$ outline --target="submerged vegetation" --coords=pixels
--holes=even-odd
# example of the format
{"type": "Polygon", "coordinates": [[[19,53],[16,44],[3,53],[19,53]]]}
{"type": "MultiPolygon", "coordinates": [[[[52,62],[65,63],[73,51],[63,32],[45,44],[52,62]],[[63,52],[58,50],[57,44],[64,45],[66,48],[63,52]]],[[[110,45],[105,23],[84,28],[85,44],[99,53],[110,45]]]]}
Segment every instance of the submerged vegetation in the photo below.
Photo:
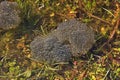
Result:
{"type": "MultiPolygon", "coordinates": [[[[21,22],[19,26],[17,28],[6,30],[0,30],[0,80],[33,80],[120,80],[120,22],[120,1],[118,0],[6,0],[9,1],[14,2],[14,1],[18,3],[20,11],[21,22]],[[40,35],[44,36],[46,35],[50,32],[56,29],[58,24],[62,22],[73,18],[77,18],[81,21],[87,24],[95,33],[95,39],[96,41],[92,48],[88,51],[88,53],[80,57],[73,57],[71,62],[70,63],[65,65],[61,63],[61,65],[57,65],[50,66],[44,63],[44,64],[40,63],[32,58],[30,47],[30,44],[36,36],[40,35]]],[[[3,1],[5,0],[0,0],[0,2],[3,1]]]]}

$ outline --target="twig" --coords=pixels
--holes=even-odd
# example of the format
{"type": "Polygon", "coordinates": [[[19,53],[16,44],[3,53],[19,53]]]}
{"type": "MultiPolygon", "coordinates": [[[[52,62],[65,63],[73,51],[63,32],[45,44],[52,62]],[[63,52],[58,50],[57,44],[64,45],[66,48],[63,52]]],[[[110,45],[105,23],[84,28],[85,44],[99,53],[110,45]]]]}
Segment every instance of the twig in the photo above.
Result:
{"type": "Polygon", "coordinates": [[[120,11],[119,3],[116,3],[116,7],[117,7],[115,15],[114,13],[115,17],[114,19],[116,19],[116,24],[114,28],[109,37],[108,41],[103,44],[102,47],[103,47],[111,41],[115,34],[119,26],[120,20],[120,15],[119,17],[120,11]]]}
{"type": "Polygon", "coordinates": [[[60,13],[55,13],[58,15],[63,17],[67,19],[69,19],[69,17],[65,15],[60,13]]]}
{"type": "Polygon", "coordinates": [[[87,12],[87,15],[94,18],[99,20],[105,23],[111,25],[109,26],[113,26],[111,23],[104,20],[92,14],[87,12]]]}
{"type": "Polygon", "coordinates": [[[9,76],[0,75],[0,78],[7,78],[9,76]]]}
{"type": "Polygon", "coordinates": [[[104,80],[105,80],[110,71],[110,68],[105,75],[103,79],[104,80]]]}
{"type": "Polygon", "coordinates": [[[118,14],[120,14],[120,10],[119,3],[116,3],[116,8],[117,6],[116,13],[115,12],[114,16],[115,14],[116,24],[111,34],[110,34],[108,42],[114,37],[115,33],[117,30],[119,26],[120,19],[120,15],[118,14]]]}
{"type": "Polygon", "coordinates": [[[82,4],[80,0],[79,6],[80,4],[80,9],[89,16],[96,19],[101,21],[105,23],[111,25],[109,26],[113,26],[109,21],[108,23],[105,19],[104,21],[103,19],[96,16],[88,12],[81,8],[81,7],[85,7],[85,4],[83,2],[82,4]]]}
{"type": "Polygon", "coordinates": [[[109,37],[110,38],[106,41],[108,42],[106,42],[99,48],[102,48],[111,41],[114,36],[116,31],[118,28],[119,24],[119,20],[118,20],[114,28],[114,29],[109,37]]]}
{"type": "Polygon", "coordinates": [[[112,41],[111,40],[114,36],[116,31],[117,31],[119,24],[119,19],[116,23],[116,24],[110,36],[109,37],[109,38],[108,42],[112,41]]]}

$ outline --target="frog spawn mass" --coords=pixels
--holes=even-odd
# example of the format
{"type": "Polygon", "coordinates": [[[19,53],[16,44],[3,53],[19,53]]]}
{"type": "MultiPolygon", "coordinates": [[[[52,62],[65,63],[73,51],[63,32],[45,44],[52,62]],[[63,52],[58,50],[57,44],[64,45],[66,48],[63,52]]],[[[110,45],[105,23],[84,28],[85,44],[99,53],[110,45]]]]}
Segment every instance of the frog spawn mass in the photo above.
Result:
{"type": "Polygon", "coordinates": [[[91,28],[89,27],[84,23],[80,22],[75,19],[71,19],[71,20],[64,22],[58,25],[58,29],[57,27],[56,32],[58,38],[61,42],[65,42],[65,41],[69,42],[72,50],[72,55],[75,56],[79,56],[83,54],[86,54],[88,51],[92,46],[94,42],[94,34],[91,28]]]}
{"type": "Polygon", "coordinates": [[[31,44],[30,44],[32,52],[33,58],[34,58],[39,61],[42,62],[46,62],[51,64],[52,63],[66,62],[70,60],[71,56],[71,54],[70,50],[69,45],[63,45],[57,38],[57,37],[50,35],[46,37],[38,37],[34,39],[34,42],[33,40],[31,44]]]}
{"type": "Polygon", "coordinates": [[[2,1],[0,4],[0,28],[4,30],[8,30],[9,29],[18,27],[19,23],[20,25],[21,20],[19,16],[20,10],[19,12],[18,5],[16,2],[2,1]]]}
{"type": "Polygon", "coordinates": [[[31,42],[30,46],[32,53],[33,57],[37,60],[41,62],[46,62],[50,64],[58,63],[63,62],[67,62],[71,60],[72,56],[73,56],[77,57],[87,53],[94,43],[95,42],[94,39],[94,34],[91,28],[89,28],[86,24],[79,21],[75,19],[70,19],[72,20],[69,20],[65,22],[60,23],[57,28],[57,29],[50,33],[46,36],[42,37],[42,36],[37,37],[31,42]]]}

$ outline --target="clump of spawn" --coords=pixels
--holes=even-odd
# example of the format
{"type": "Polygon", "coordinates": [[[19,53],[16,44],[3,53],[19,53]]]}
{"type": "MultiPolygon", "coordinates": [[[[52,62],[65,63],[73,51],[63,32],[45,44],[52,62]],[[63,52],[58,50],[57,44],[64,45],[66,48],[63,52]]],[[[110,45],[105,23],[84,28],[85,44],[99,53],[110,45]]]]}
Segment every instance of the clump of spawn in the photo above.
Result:
{"type": "Polygon", "coordinates": [[[52,63],[67,62],[71,60],[72,56],[76,56],[77,57],[83,55],[81,54],[86,54],[88,51],[92,46],[94,42],[94,34],[92,30],[87,26],[86,25],[85,23],[80,23],[82,22],[75,20],[77,19],[72,19],[70,20],[69,20],[65,22],[59,24],[57,29],[49,34],[48,36],[43,37],[41,36],[36,38],[31,42],[30,46],[32,53],[33,57],[37,60],[41,62],[46,62],[50,64],[52,63]]]}
{"type": "Polygon", "coordinates": [[[4,30],[9,30],[7,29],[15,28],[20,24],[21,20],[19,16],[19,12],[20,12],[18,9],[18,4],[16,2],[2,1],[0,4],[0,28],[4,30]]]}
{"type": "Polygon", "coordinates": [[[71,51],[69,45],[64,45],[64,43],[60,42],[57,38],[56,36],[49,34],[49,35],[44,37],[40,37],[40,36],[35,38],[34,41],[32,41],[30,45],[32,52],[33,58],[37,60],[42,63],[46,63],[51,64],[59,63],[64,62],[62,63],[67,62],[69,62],[71,58],[71,51]]]}
{"type": "Polygon", "coordinates": [[[58,25],[57,29],[56,30],[56,35],[58,39],[62,42],[68,42],[70,46],[72,51],[72,55],[75,56],[80,56],[87,53],[94,43],[95,42],[94,37],[94,33],[91,28],[86,25],[86,24],[79,21],[75,19],[70,19],[72,20],[69,20],[58,25]]]}

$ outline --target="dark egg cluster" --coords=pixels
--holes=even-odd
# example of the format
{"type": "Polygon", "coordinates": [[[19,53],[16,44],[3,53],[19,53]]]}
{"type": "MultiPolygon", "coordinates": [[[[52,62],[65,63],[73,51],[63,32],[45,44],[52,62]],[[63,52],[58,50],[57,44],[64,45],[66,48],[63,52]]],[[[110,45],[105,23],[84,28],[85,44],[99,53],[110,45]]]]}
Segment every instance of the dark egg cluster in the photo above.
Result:
{"type": "Polygon", "coordinates": [[[37,60],[41,62],[46,62],[51,64],[52,63],[67,62],[71,60],[72,56],[81,56],[82,54],[86,54],[92,46],[93,45],[95,41],[94,40],[94,33],[91,28],[86,25],[86,24],[79,21],[75,19],[71,19],[71,20],[66,21],[59,24],[57,28],[57,29],[50,33],[46,36],[39,36],[37,37],[32,41],[30,45],[32,52],[33,57],[37,60]]]}

